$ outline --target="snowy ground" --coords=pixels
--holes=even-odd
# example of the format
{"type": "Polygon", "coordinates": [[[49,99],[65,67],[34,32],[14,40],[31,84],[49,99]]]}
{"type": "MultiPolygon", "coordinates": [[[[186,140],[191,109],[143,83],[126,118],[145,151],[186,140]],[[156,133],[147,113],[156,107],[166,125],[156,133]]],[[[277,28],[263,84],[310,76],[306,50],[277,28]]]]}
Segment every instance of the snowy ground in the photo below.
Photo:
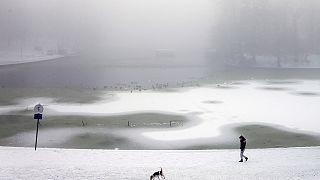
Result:
{"type": "Polygon", "coordinates": [[[18,148],[0,147],[0,179],[97,179],[120,180],[126,179],[131,180],[147,180],[152,173],[162,167],[167,180],[196,179],[202,180],[223,179],[313,179],[315,180],[320,178],[320,147],[308,148],[266,149],[251,149],[246,152],[249,158],[249,162],[241,163],[237,162],[239,157],[239,150],[221,150],[199,151],[133,151],[83,150],[61,149],[39,149],[35,152],[33,148],[18,148]]]}

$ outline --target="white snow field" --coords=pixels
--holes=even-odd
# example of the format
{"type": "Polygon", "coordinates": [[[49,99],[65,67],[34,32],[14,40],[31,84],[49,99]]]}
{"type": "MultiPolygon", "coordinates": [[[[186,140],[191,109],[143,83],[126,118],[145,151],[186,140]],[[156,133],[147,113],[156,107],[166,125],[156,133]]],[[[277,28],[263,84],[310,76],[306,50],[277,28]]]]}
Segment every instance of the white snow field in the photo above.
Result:
{"type": "Polygon", "coordinates": [[[239,150],[217,150],[195,151],[134,151],[112,150],[60,149],[39,149],[35,152],[33,148],[24,148],[0,147],[0,179],[44,180],[45,179],[96,179],[119,180],[147,180],[153,172],[157,171],[162,167],[167,180],[189,180],[239,179],[320,179],[320,147],[305,148],[263,149],[250,149],[246,151],[249,161],[242,163],[238,163],[239,155],[239,150]]]}

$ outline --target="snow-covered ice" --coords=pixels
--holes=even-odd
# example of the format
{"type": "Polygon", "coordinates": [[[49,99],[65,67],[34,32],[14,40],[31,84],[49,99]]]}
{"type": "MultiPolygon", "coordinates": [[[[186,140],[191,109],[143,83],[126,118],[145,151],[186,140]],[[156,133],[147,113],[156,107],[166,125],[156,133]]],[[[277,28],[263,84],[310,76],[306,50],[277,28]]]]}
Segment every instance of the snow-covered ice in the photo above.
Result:
{"type": "Polygon", "coordinates": [[[52,179],[97,179],[120,180],[139,180],[148,179],[153,172],[157,171],[162,167],[167,180],[193,180],[197,179],[201,180],[224,179],[315,179],[320,179],[320,147],[307,148],[261,149],[250,149],[245,152],[249,158],[249,162],[239,163],[239,150],[218,150],[196,151],[123,151],[111,150],[59,149],[39,149],[35,152],[33,148],[22,148],[0,147],[0,179],[31,179],[35,180],[52,179]]]}
{"type": "MultiPolygon", "coordinates": [[[[218,136],[221,127],[225,125],[237,123],[265,123],[317,133],[320,132],[320,125],[319,121],[320,113],[319,109],[320,105],[320,83],[316,80],[297,80],[288,82],[260,81],[246,81],[239,85],[226,85],[222,88],[214,84],[201,87],[182,89],[172,92],[167,92],[147,91],[134,93],[126,92],[115,92],[116,101],[103,101],[91,104],[77,104],[55,103],[49,99],[44,100],[47,105],[45,115],[51,115],[66,114],[77,115],[81,114],[102,115],[101,116],[142,112],[155,112],[176,114],[186,116],[191,116],[202,122],[195,126],[183,129],[172,131],[162,131],[147,130],[141,134],[147,137],[158,140],[181,140],[212,137],[218,136]],[[216,101],[222,103],[207,103],[216,101]]],[[[20,102],[20,107],[31,107],[39,102],[39,98],[32,98],[20,102]]],[[[8,113],[11,109],[17,109],[17,106],[1,106],[0,113],[8,113]]]]}

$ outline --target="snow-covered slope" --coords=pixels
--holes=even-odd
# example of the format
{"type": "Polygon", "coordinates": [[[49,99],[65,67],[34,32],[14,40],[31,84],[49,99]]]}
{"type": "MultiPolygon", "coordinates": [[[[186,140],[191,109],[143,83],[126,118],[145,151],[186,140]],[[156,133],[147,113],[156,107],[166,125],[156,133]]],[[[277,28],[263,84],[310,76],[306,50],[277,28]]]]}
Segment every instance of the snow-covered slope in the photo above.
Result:
{"type": "Polygon", "coordinates": [[[147,180],[152,173],[159,170],[162,167],[167,180],[197,179],[201,180],[224,179],[320,179],[320,147],[308,148],[266,149],[249,149],[246,153],[249,157],[249,161],[244,163],[237,162],[239,157],[239,150],[219,150],[197,151],[126,151],[106,150],[40,149],[35,152],[33,148],[22,148],[0,147],[0,179],[97,179],[120,180],[126,179],[131,180],[147,180]]]}
{"type": "Polygon", "coordinates": [[[25,63],[34,62],[42,61],[55,59],[60,58],[65,56],[61,55],[32,55],[20,57],[21,56],[6,56],[0,55],[0,65],[4,65],[19,64],[25,63]]]}

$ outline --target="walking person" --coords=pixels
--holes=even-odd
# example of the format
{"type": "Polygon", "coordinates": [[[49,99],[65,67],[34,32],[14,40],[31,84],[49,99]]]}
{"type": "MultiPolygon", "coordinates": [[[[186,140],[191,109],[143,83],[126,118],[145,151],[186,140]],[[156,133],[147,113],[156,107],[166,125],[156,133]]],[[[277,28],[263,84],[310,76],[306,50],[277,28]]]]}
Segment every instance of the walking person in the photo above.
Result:
{"type": "Polygon", "coordinates": [[[240,142],[240,151],[241,149],[240,154],[240,158],[241,158],[239,162],[243,162],[243,159],[244,157],[246,162],[248,160],[248,157],[245,156],[244,153],[246,146],[246,138],[245,137],[241,135],[239,138],[240,142]]]}

